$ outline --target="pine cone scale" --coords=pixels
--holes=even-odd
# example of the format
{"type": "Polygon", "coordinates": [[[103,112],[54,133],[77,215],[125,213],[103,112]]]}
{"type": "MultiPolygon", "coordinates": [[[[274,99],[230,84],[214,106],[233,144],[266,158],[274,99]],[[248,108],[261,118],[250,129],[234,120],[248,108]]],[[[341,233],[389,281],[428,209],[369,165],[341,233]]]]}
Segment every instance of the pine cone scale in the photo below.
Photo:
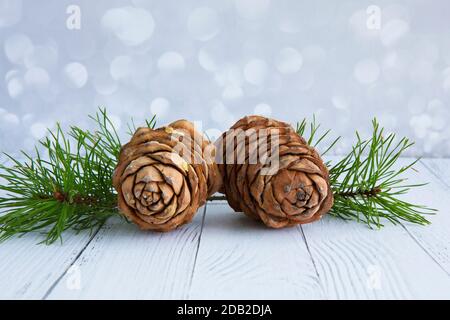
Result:
{"type": "Polygon", "coordinates": [[[322,160],[315,150],[286,123],[257,116],[251,116],[239,120],[230,131],[224,134],[218,144],[221,148],[223,164],[219,165],[220,171],[223,175],[224,191],[230,204],[235,211],[241,211],[250,216],[261,220],[267,225],[274,228],[286,227],[301,223],[311,222],[318,219],[330,209],[333,201],[333,197],[329,183],[328,171],[322,160]],[[268,170],[272,155],[278,151],[278,168],[268,170]],[[228,163],[232,158],[236,163],[228,163]]]}
{"type": "Polygon", "coordinates": [[[183,120],[159,129],[141,128],[136,131],[130,142],[122,148],[117,167],[113,179],[113,183],[118,193],[118,203],[120,211],[133,222],[143,229],[161,231],[169,231],[190,221],[199,208],[205,203],[208,195],[217,191],[221,186],[221,176],[215,163],[206,161],[211,157],[204,154],[206,149],[214,155],[215,149],[211,151],[211,143],[198,134],[191,123],[183,120]]]}

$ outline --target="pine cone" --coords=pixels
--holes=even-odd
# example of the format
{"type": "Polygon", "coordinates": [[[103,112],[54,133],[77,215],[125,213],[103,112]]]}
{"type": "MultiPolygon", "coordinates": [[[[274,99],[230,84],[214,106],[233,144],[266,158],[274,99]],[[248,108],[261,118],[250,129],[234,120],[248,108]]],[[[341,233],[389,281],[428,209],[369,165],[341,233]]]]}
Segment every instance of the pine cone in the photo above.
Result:
{"type": "Polygon", "coordinates": [[[221,191],[225,193],[231,207],[238,212],[243,212],[247,215],[262,221],[268,226],[274,228],[279,228],[312,222],[322,217],[333,205],[333,195],[330,187],[328,170],[319,155],[291,126],[286,123],[258,116],[249,116],[240,120],[216,142],[218,153],[217,161],[223,178],[223,187],[221,191]],[[238,138],[245,133],[245,139],[238,138]],[[267,148],[263,141],[267,141],[267,148]]]}
{"type": "Polygon", "coordinates": [[[194,129],[193,124],[185,120],[181,120],[159,129],[139,128],[133,136],[130,142],[122,147],[118,162],[113,179],[113,184],[118,193],[118,205],[121,212],[133,222],[145,230],[166,231],[172,230],[183,224],[190,222],[197,211],[205,203],[208,196],[216,192],[221,186],[221,176],[215,163],[215,146],[194,129]]]}

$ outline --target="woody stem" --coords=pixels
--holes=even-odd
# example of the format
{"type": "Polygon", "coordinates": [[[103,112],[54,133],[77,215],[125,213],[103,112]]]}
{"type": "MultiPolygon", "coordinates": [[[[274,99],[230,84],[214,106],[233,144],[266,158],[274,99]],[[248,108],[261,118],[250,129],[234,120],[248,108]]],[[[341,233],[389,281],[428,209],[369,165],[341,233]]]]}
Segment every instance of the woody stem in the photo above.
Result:
{"type": "Polygon", "coordinates": [[[381,193],[382,191],[380,187],[376,187],[369,189],[365,190],[361,190],[345,192],[340,192],[335,194],[335,197],[349,197],[354,198],[358,196],[369,197],[374,197],[381,193]]]}

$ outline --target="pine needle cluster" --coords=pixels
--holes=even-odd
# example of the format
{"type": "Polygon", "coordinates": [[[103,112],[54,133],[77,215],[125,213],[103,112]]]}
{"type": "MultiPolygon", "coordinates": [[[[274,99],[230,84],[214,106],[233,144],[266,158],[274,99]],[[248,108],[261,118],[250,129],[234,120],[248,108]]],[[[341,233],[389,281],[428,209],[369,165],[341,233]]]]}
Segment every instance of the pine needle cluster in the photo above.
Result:
{"type": "MultiPolygon", "coordinates": [[[[362,139],[360,134],[356,131],[356,142],[349,153],[335,164],[328,162],[330,182],[334,195],[334,204],[329,214],[341,218],[365,223],[372,228],[382,228],[386,220],[396,225],[402,221],[423,225],[430,224],[424,216],[435,213],[435,210],[421,205],[417,205],[401,199],[401,195],[407,194],[413,188],[421,187],[427,184],[408,184],[405,175],[406,171],[413,170],[414,165],[421,159],[417,159],[401,167],[398,161],[407,149],[415,144],[407,138],[396,139],[395,133],[385,134],[385,129],[381,127],[375,118],[372,122],[372,136],[368,139],[362,139]]],[[[315,147],[329,135],[330,130],[318,136],[320,127],[314,117],[312,122],[308,123],[305,119],[297,125],[297,133],[308,136],[308,143],[315,147]]],[[[340,137],[332,142],[322,155],[328,152],[338,141],[340,137]]]]}
{"type": "Polygon", "coordinates": [[[49,130],[48,135],[35,150],[35,156],[22,152],[23,160],[18,160],[8,155],[12,166],[0,165],[0,176],[6,183],[0,185],[0,191],[6,194],[0,197],[0,209],[3,213],[0,217],[0,240],[4,240],[14,235],[19,235],[38,230],[45,231],[46,235],[45,243],[53,243],[61,237],[62,232],[68,229],[80,230],[93,229],[101,224],[115,212],[116,203],[116,196],[111,184],[111,177],[115,164],[115,160],[120,150],[120,140],[105,110],[101,110],[93,119],[96,123],[98,130],[94,132],[83,130],[77,127],[71,127],[68,133],[64,133],[59,123],[54,131],[49,130]]]}

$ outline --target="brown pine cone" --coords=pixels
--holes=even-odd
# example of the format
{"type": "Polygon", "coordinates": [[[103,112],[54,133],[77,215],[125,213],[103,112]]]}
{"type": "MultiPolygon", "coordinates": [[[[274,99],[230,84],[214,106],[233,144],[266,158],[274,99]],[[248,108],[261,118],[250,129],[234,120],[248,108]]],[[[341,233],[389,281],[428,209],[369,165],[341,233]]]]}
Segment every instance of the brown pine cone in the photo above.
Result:
{"type": "Polygon", "coordinates": [[[330,187],[328,170],[319,155],[289,124],[271,119],[258,116],[249,116],[240,120],[216,142],[218,156],[217,160],[223,179],[223,187],[221,191],[225,193],[231,207],[238,212],[243,212],[247,215],[262,221],[268,226],[274,228],[279,228],[312,222],[322,217],[333,205],[333,195],[330,187]],[[263,142],[267,140],[267,148],[263,142]],[[256,160],[255,154],[260,154],[256,160]],[[246,138],[242,139],[244,133],[246,138]]]}
{"type": "Polygon", "coordinates": [[[215,163],[215,146],[198,133],[191,122],[180,120],[165,127],[154,130],[149,128],[139,128],[133,136],[130,142],[122,147],[118,162],[113,179],[113,184],[118,193],[118,207],[123,214],[142,229],[160,231],[169,231],[191,221],[198,209],[205,204],[207,197],[217,191],[221,186],[221,176],[215,163]]]}

